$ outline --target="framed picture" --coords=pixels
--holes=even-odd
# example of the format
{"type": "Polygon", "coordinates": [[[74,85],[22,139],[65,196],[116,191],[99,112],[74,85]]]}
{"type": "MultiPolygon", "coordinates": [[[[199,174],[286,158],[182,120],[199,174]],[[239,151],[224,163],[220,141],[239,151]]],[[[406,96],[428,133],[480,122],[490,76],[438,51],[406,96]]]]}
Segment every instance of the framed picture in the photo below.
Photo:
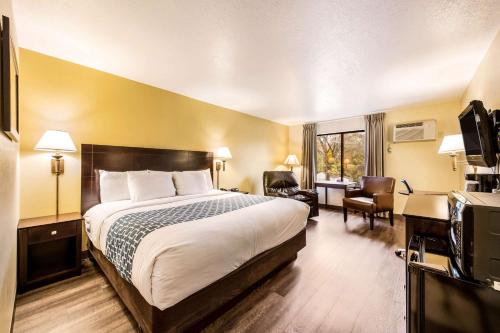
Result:
{"type": "Polygon", "coordinates": [[[5,16],[2,16],[1,39],[1,58],[1,75],[0,84],[1,100],[0,104],[1,116],[1,130],[13,141],[19,141],[19,71],[15,48],[10,35],[9,18],[5,16]]]}

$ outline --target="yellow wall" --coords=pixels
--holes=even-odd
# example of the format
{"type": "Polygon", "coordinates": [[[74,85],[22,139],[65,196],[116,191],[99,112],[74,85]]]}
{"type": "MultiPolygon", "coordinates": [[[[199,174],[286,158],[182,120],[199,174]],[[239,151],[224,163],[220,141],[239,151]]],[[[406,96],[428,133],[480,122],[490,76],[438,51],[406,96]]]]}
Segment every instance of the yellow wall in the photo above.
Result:
{"type": "Polygon", "coordinates": [[[500,109],[500,29],[488,50],[462,98],[462,107],[465,108],[471,100],[482,100],[487,109],[500,109]]]}
{"type": "MultiPolygon", "coordinates": [[[[11,324],[14,306],[16,289],[17,227],[19,215],[19,174],[18,170],[19,150],[19,145],[13,142],[0,132],[0,332],[9,332],[11,324]]],[[[11,2],[7,0],[0,0],[0,12],[4,15],[10,17],[10,27],[14,42],[16,44],[15,31],[15,23],[13,19],[12,12],[11,2]]]]}
{"type": "MultiPolygon", "coordinates": [[[[448,155],[441,155],[437,154],[440,144],[444,135],[461,133],[458,120],[458,116],[471,100],[477,99],[483,101],[487,109],[500,109],[500,30],[486,54],[462,97],[451,100],[430,102],[386,110],[386,132],[385,175],[396,178],[395,213],[401,213],[407,200],[405,196],[396,193],[405,187],[398,181],[405,177],[414,189],[423,190],[448,191],[463,188],[463,166],[459,164],[458,171],[452,172],[451,159],[448,155]],[[394,123],[427,119],[437,119],[438,136],[436,141],[404,143],[393,144],[392,141],[390,128],[394,123]],[[392,152],[387,153],[387,144],[391,146],[392,152]]],[[[290,126],[289,133],[289,151],[294,152],[301,156],[302,125],[290,126]]],[[[463,154],[459,154],[458,161],[466,160],[463,154]]]]}
{"type": "MultiPolygon", "coordinates": [[[[221,178],[221,187],[237,186],[245,190],[260,193],[262,189],[262,171],[275,168],[284,161],[288,150],[288,127],[276,123],[205,103],[170,92],[27,50],[21,49],[21,67],[23,74],[21,78],[21,130],[23,134],[21,145],[21,216],[28,217],[53,214],[55,210],[55,178],[50,173],[50,154],[33,151],[34,146],[46,129],[57,129],[69,131],[77,147],[84,143],[197,150],[212,150],[219,146],[229,146],[233,156],[221,178]]],[[[66,170],[61,179],[61,212],[80,211],[80,152],[65,155],[66,170]]]]}
{"type": "MultiPolygon", "coordinates": [[[[401,190],[405,187],[398,181],[405,177],[415,189],[422,190],[447,191],[463,188],[463,167],[459,164],[458,171],[452,172],[450,156],[437,154],[440,144],[444,135],[461,133],[457,117],[471,100],[478,99],[483,101],[487,109],[500,109],[500,30],[484,57],[463,96],[452,100],[438,101],[413,105],[386,110],[386,132],[385,175],[396,178],[395,213],[401,213],[407,198],[396,193],[401,190]],[[436,118],[438,134],[436,141],[404,143],[393,144],[390,129],[393,123],[436,118]],[[387,153],[387,144],[391,146],[392,152],[387,153]]],[[[302,137],[302,125],[290,126],[289,133],[289,151],[300,156],[302,137]]],[[[459,154],[458,161],[466,160],[463,154],[459,154]]]]}
{"type": "MultiPolygon", "coordinates": [[[[385,160],[385,169],[386,175],[394,177],[398,180],[396,191],[405,189],[399,180],[405,177],[415,189],[426,190],[446,191],[463,188],[463,165],[459,165],[458,171],[453,172],[451,168],[451,160],[449,156],[437,154],[438,149],[444,135],[461,133],[458,120],[458,116],[471,100],[477,99],[482,100],[487,109],[500,109],[500,30],[484,57],[463,96],[455,100],[430,103],[386,110],[386,129],[393,123],[403,121],[409,121],[423,119],[436,119],[438,128],[438,140],[429,142],[391,144],[392,153],[386,153],[385,160]]],[[[395,213],[400,213],[404,207],[406,197],[396,194],[395,205],[395,213]]],[[[466,159],[463,154],[459,154],[458,160],[462,161],[466,159]]],[[[387,135],[391,133],[386,130],[387,135]]]]}
{"type": "MultiPolygon", "coordinates": [[[[396,178],[395,213],[401,214],[407,197],[396,193],[404,188],[399,179],[406,178],[414,189],[421,190],[448,191],[461,188],[463,173],[459,170],[453,172],[450,157],[446,155],[441,155],[437,153],[441,142],[444,135],[460,133],[459,125],[457,116],[461,111],[460,101],[458,97],[454,100],[438,101],[385,110],[386,115],[385,140],[385,175],[396,178]],[[392,144],[391,127],[394,123],[427,119],[437,119],[437,140],[433,141],[402,143],[392,144]],[[391,154],[387,152],[388,143],[392,150],[391,154]]],[[[290,126],[289,150],[301,155],[302,125],[290,126]]],[[[463,160],[463,155],[458,158],[463,160]]]]}
{"type": "MultiPolygon", "coordinates": [[[[386,128],[385,175],[396,178],[395,213],[401,214],[407,197],[396,193],[406,188],[400,182],[401,178],[407,179],[411,186],[416,190],[448,191],[460,189],[463,176],[462,170],[453,171],[451,159],[448,155],[438,155],[438,150],[444,135],[456,134],[460,133],[459,123],[457,118],[461,111],[460,99],[448,101],[441,101],[385,110],[386,114],[385,122],[386,128]],[[392,134],[391,127],[394,123],[428,119],[437,119],[437,140],[433,141],[401,143],[392,144],[392,134]],[[388,144],[390,145],[391,153],[387,152],[388,144]]],[[[463,156],[459,155],[459,160],[464,160],[463,156]]]]}
{"type": "MultiPolygon", "coordinates": [[[[222,108],[122,78],[26,50],[21,50],[21,130],[23,134],[21,145],[21,216],[27,217],[51,214],[54,210],[55,193],[53,176],[49,172],[50,155],[33,151],[33,147],[45,129],[61,129],[69,131],[77,144],[89,143],[204,150],[210,150],[226,144],[232,151],[234,159],[228,163],[227,172],[222,176],[221,187],[236,186],[254,192],[261,193],[261,171],[277,168],[288,153],[294,153],[301,159],[302,125],[287,127],[268,121],[222,108]]],[[[397,191],[402,189],[399,179],[407,178],[415,189],[447,191],[461,188],[462,172],[452,172],[450,157],[437,154],[443,135],[460,133],[457,116],[471,99],[482,99],[488,108],[500,108],[500,96],[497,91],[500,84],[500,32],[494,41],[462,98],[403,107],[386,110],[386,132],[389,139],[391,125],[396,122],[426,119],[437,119],[438,137],[437,141],[408,143],[391,144],[392,152],[385,154],[386,175],[397,178],[397,191]]],[[[61,178],[62,211],[79,211],[80,175],[79,153],[66,155],[66,174],[61,178]]],[[[396,194],[396,213],[400,213],[404,207],[405,197],[396,194]]],[[[300,178],[300,168],[294,168],[300,178]]]]}

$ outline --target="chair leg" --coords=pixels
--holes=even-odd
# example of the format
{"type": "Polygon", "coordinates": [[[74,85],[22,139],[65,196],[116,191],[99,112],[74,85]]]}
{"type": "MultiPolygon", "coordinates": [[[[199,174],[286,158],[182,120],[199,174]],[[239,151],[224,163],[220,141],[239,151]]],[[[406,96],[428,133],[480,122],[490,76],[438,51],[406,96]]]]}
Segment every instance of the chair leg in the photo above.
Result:
{"type": "Polygon", "coordinates": [[[346,207],[343,207],[344,223],[348,222],[347,221],[347,219],[348,209],[346,207]]]}
{"type": "Polygon", "coordinates": [[[390,225],[393,226],[394,226],[394,214],[392,210],[390,211],[389,212],[389,217],[390,225]]]}
{"type": "Polygon", "coordinates": [[[366,219],[366,212],[363,212],[362,215],[363,215],[363,219],[366,219]]]}
{"type": "Polygon", "coordinates": [[[370,230],[373,230],[374,228],[374,214],[372,213],[371,212],[369,216],[370,220],[370,230]]]}

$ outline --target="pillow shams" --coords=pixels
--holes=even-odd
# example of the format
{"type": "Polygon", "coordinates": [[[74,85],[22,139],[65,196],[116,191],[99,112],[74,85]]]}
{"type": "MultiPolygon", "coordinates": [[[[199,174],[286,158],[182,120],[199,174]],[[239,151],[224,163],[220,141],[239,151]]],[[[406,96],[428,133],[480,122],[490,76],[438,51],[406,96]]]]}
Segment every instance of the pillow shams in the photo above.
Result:
{"type": "Polygon", "coordinates": [[[213,183],[212,176],[210,172],[210,169],[207,169],[202,171],[205,177],[207,185],[207,190],[209,191],[214,189],[213,183]]]}
{"type": "Polygon", "coordinates": [[[208,192],[209,188],[207,180],[205,171],[185,171],[181,172],[175,172],[173,176],[178,195],[185,195],[200,194],[208,192]]]}
{"type": "Polygon", "coordinates": [[[102,203],[123,200],[129,200],[130,198],[127,176],[127,172],[114,172],[102,170],[99,170],[100,195],[100,199],[102,203]]]}
{"type": "Polygon", "coordinates": [[[142,173],[130,172],[127,173],[129,190],[130,190],[130,197],[132,201],[142,201],[175,196],[176,192],[172,178],[172,173],[168,172],[152,171],[154,172],[146,172],[142,173]]]}

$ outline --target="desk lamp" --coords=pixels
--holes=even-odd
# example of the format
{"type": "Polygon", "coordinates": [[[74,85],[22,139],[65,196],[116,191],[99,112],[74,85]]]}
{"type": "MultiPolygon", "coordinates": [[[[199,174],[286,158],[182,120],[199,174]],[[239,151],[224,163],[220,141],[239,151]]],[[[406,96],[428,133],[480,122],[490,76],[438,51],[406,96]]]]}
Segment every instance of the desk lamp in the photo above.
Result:
{"type": "Polygon", "coordinates": [[[289,155],[288,155],[284,162],[284,164],[290,167],[290,171],[293,171],[293,167],[296,166],[300,165],[300,164],[296,155],[292,154],[291,154],[289,155]]]}

